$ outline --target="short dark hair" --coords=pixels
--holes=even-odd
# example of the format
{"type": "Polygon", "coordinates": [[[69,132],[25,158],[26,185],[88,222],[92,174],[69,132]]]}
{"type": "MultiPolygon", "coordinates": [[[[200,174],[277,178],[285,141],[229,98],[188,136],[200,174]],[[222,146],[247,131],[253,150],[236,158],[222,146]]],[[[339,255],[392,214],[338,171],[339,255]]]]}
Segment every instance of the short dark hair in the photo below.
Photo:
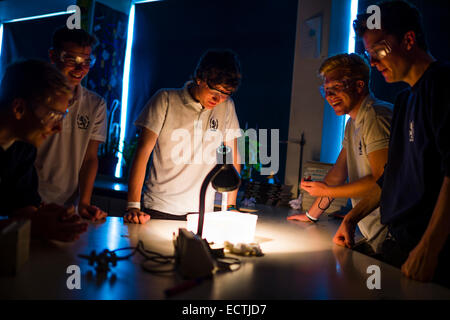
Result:
{"type": "Polygon", "coordinates": [[[236,54],[230,50],[209,50],[203,54],[194,72],[193,78],[203,80],[212,85],[222,85],[230,88],[234,91],[237,89],[241,81],[241,74],[240,63],[236,54]]]}
{"type": "Polygon", "coordinates": [[[65,26],[62,26],[55,31],[53,35],[52,42],[53,49],[59,50],[63,48],[63,44],[67,42],[72,42],[82,47],[91,47],[93,50],[97,43],[97,40],[95,36],[82,29],[69,29],[65,26]]]}
{"type": "MultiPolygon", "coordinates": [[[[380,8],[381,30],[388,34],[395,36],[399,42],[402,40],[404,35],[409,31],[414,31],[416,36],[417,43],[420,48],[427,51],[428,47],[423,27],[421,14],[415,6],[406,1],[400,0],[396,0],[394,1],[386,1],[380,2],[376,5],[380,8]]],[[[357,36],[362,37],[367,30],[367,19],[372,15],[367,13],[361,13],[357,15],[357,19],[353,23],[353,27],[357,36]]]]}
{"type": "Polygon", "coordinates": [[[71,95],[71,88],[65,76],[58,71],[53,65],[45,61],[31,59],[14,63],[8,66],[6,70],[0,85],[0,110],[4,111],[5,109],[9,108],[13,100],[17,98],[21,98],[28,102],[33,102],[36,104],[49,103],[55,96],[63,94],[71,95]]]}

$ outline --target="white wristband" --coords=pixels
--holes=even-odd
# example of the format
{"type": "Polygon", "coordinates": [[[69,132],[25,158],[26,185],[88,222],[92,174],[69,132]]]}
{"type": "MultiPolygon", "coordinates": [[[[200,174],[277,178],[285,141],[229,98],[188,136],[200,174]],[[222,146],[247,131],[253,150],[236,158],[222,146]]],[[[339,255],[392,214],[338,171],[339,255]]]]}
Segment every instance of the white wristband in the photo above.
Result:
{"type": "Polygon", "coordinates": [[[310,219],[312,221],[316,222],[320,219],[316,218],[315,218],[309,215],[308,211],[306,211],[305,214],[309,220],[310,219]]]}
{"type": "Polygon", "coordinates": [[[139,202],[128,202],[127,205],[127,209],[132,208],[136,208],[140,210],[141,208],[141,203],[139,202]]]}

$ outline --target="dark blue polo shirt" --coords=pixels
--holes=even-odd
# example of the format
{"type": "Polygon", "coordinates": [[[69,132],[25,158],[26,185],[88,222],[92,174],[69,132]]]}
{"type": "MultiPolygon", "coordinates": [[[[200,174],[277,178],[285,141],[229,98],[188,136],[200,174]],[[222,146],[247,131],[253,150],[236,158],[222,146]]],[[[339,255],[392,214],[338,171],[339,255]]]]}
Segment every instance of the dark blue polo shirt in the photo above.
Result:
{"type": "Polygon", "coordinates": [[[38,191],[38,178],[34,167],[34,163],[36,156],[36,147],[23,142],[17,141],[6,150],[0,147],[0,215],[5,216],[10,216],[14,210],[29,206],[39,206],[41,201],[38,191]]]}
{"type": "Polygon", "coordinates": [[[396,99],[392,121],[388,160],[384,173],[384,178],[380,206],[382,224],[389,224],[389,230],[404,249],[410,251],[419,242],[427,227],[436,203],[444,177],[450,177],[450,64],[442,62],[433,62],[414,86],[401,92],[396,99]]]}

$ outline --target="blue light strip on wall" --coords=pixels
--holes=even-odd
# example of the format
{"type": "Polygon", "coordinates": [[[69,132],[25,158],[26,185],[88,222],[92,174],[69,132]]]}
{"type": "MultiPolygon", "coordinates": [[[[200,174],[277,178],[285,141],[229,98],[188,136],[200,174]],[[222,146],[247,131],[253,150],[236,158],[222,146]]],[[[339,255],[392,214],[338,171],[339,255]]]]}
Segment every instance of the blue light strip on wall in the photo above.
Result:
{"type": "Polygon", "coordinates": [[[134,28],[135,6],[136,5],[132,4],[130,10],[129,18],[128,23],[127,40],[123,74],[122,97],[121,109],[120,126],[121,127],[120,134],[119,147],[118,156],[118,161],[115,172],[115,177],[120,178],[122,175],[122,165],[124,142],[126,132],[127,120],[128,99],[130,74],[131,56],[132,49],[134,28]]]}
{"type": "Polygon", "coordinates": [[[351,10],[350,14],[349,25],[349,32],[348,49],[348,53],[353,53],[355,50],[355,33],[353,27],[353,20],[355,20],[357,16],[358,6],[358,0],[351,0],[351,6],[350,10],[351,10]]]}
{"type": "Polygon", "coordinates": [[[127,38],[126,51],[125,56],[123,77],[122,92],[121,114],[120,121],[120,128],[121,128],[119,140],[119,150],[117,154],[118,160],[115,171],[115,177],[118,178],[122,177],[122,165],[123,155],[124,141],[127,128],[128,99],[129,87],[130,75],[131,57],[133,42],[134,27],[135,11],[135,4],[142,4],[142,3],[159,1],[161,0],[144,0],[140,1],[133,1],[132,5],[131,5],[128,23],[127,38]]]}
{"type": "Polygon", "coordinates": [[[137,0],[133,2],[135,3],[133,4],[140,4],[150,2],[162,1],[160,0],[137,0]]]}
{"type": "MultiPolygon", "coordinates": [[[[350,11],[349,28],[348,49],[348,53],[354,53],[355,51],[355,33],[353,27],[353,21],[356,19],[358,10],[358,0],[351,0],[351,4],[350,8],[351,12],[350,11]]],[[[345,126],[350,117],[349,115],[345,115],[343,127],[343,135],[345,130],[345,126]]]]}
{"type": "Polygon", "coordinates": [[[74,10],[70,10],[72,11],[65,11],[52,13],[34,16],[21,18],[13,19],[6,21],[2,22],[4,23],[8,23],[25,21],[30,20],[45,18],[49,17],[62,15],[74,13],[77,12],[74,10]]]}
{"type": "Polygon", "coordinates": [[[3,33],[3,24],[0,24],[0,58],[2,53],[2,49],[3,33]]]}

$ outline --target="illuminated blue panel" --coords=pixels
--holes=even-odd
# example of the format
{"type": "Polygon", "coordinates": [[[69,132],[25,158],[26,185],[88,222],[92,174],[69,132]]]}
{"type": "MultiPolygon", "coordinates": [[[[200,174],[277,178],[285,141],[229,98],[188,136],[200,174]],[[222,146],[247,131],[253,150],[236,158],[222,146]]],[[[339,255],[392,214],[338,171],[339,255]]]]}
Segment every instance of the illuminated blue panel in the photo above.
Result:
{"type": "MultiPolygon", "coordinates": [[[[344,0],[342,1],[332,1],[330,24],[330,39],[328,49],[328,56],[333,56],[345,52],[349,53],[354,52],[355,46],[355,35],[353,30],[352,21],[356,18],[358,6],[358,0],[344,0]]],[[[320,157],[321,162],[331,163],[335,162],[341,150],[343,137],[344,137],[345,126],[348,116],[337,116],[332,108],[325,101],[324,110],[322,136],[322,143],[320,157]]]]}
{"type": "Polygon", "coordinates": [[[75,13],[75,10],[70,10],[72,11],[65,11],[52,13],[41,15],[34,16],[21,18],[14,19],[6,21],[3,22],[5,23],[9,23],[25,21],[31,20],[44,18],[62,15],[73,13],[75,13]]]}
{"type": "Polygon", "coordinates": [[[0,24],[0,56],[1,58],[2,48],[3,32],[3,24],[0,24]]]}
{"type": "MultiPolygon", "coordinates": [[[[348,49],[348,53],[354,53],[355,51],[355,33],[353,27],[353,22],[356,18],[357,17],[358,5],[358,0],[351,0],[351,6],[350,10],[351,10],[349,22],[349,32],[348,49]]],[[[349,115],[345,115],[345,117],[343,131],[345,131],[345,126],[347,122],[350,117],[349,115]]]]}
{"type": "Polygon", "coordinates": [[[162,1],[160,0],[137,0],[133,2],[135,3],[133,4],[140,4],[150,2],[162,1]]]}
{"type": "Polygon", "coordinates": [[[353,27],[353,22],[356,18],[357,17],[358,5],[358,0],[351,0],[350,12],[349,27],[349,32],[348,49],[348,53],[354,53],[355,49],[355,33],[353,27]]]}
{"type": "Polygon", "coordinates": [[[121,110],[120,127],[121,127],[119,145],[119,150],[117,155],[118,161],[115,171],[115,177],[118,178],[122,177],[122,165],[124,141],[127,128],[128,99],[130,75],[131,57],[133,42],[134,25],[135,15],[135,4],[142,4],[142,3],[159,1],[161,0],[144,0],[140,1],[136,1],[131,5],[128,23],[127,38],[126,51],[125,56],[123,77],[122,96],[121,110]]]}
{"type": "Polygon", "coordinates": [[[118,161],[115,172],[115,177],[120,178],[122,175],[122,154],[124,145],[124,141],[126,130],[127,120],[128,98],[129,79],[130,73],[131,56],[133,40],[134,25],[135,9],[135,5],[133,4],[130,9],[129,19],[128,23],[127,40],[125,57],[123,79],[122,95],[121,112],[120,125],[121,129],[120,134],[118,157],[118,161]]]}

